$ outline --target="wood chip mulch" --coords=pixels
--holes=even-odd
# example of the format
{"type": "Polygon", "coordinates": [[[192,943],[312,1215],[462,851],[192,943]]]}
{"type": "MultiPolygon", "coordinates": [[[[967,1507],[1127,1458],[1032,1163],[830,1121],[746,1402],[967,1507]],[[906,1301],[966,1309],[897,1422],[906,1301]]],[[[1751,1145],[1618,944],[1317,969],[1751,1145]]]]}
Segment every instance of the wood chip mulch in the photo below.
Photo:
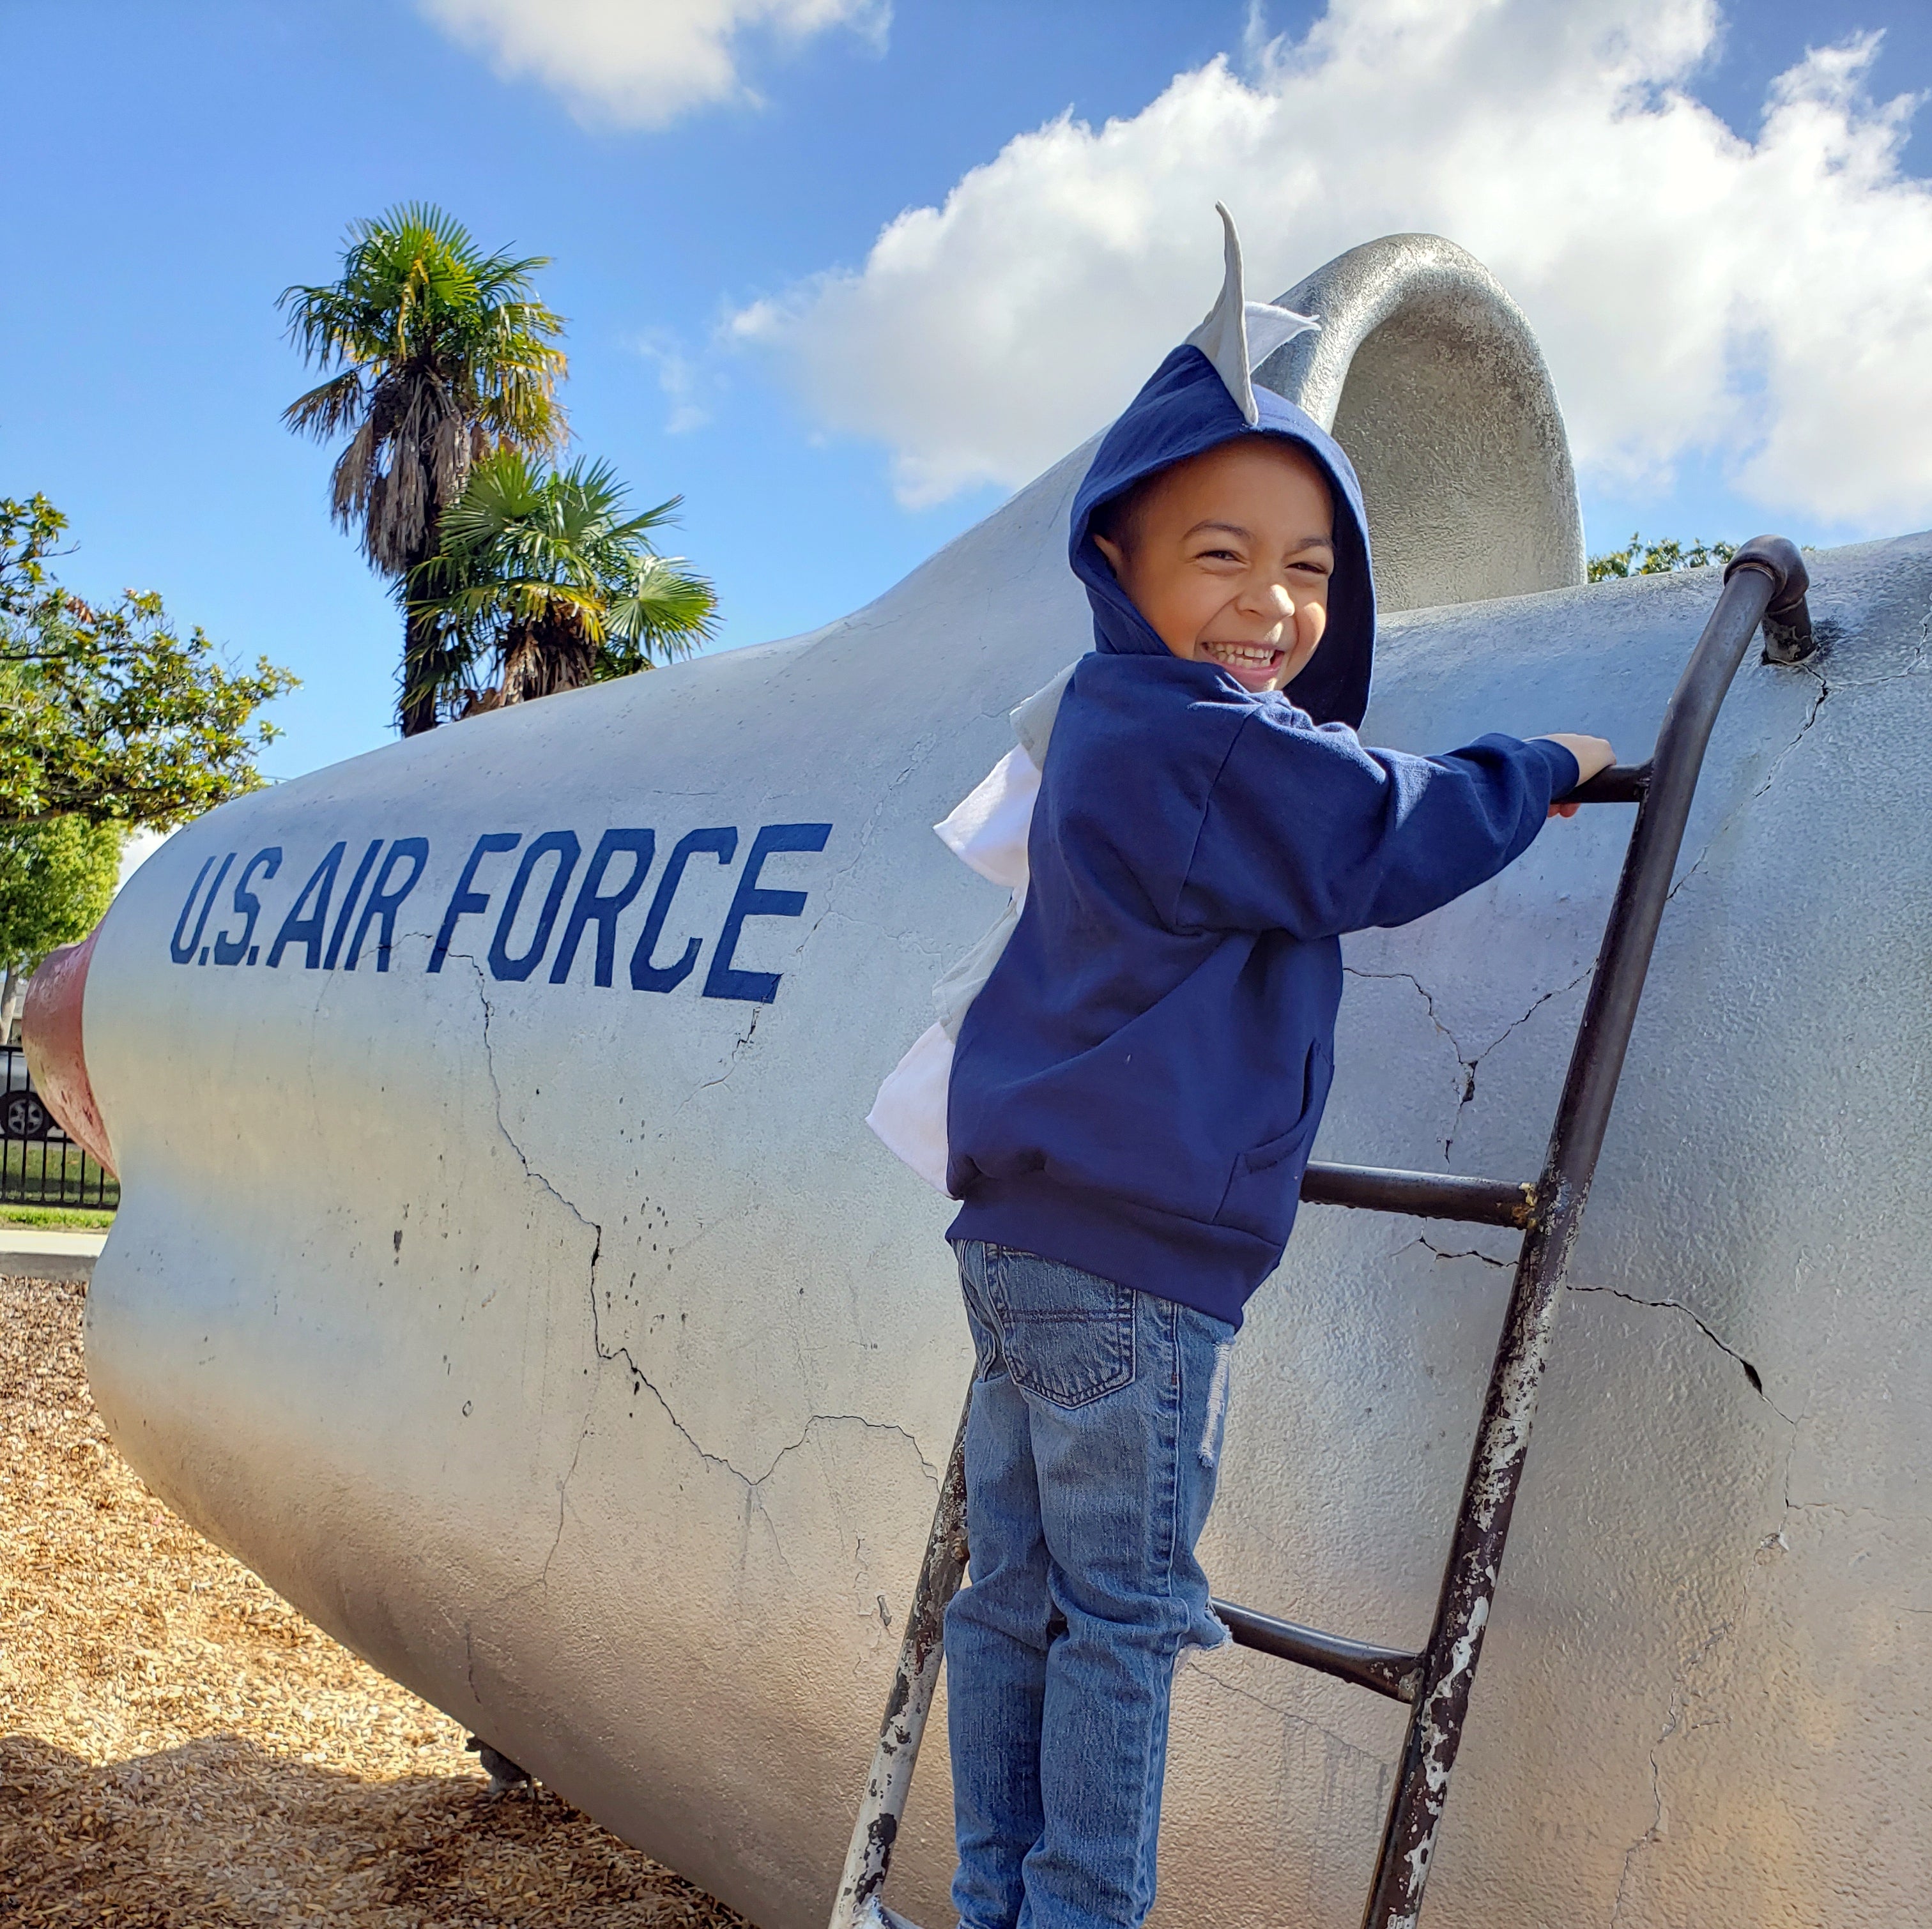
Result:
{"type": "Polygon", "coordinates": [[[120,1460],[92,1406],[81,1364],[82,1285],[0,1278],[0,1925],[5,1929],[256,1929],[256,1925],[322,1925],[366,1929],[748,1929],[731,1913],[539,1787],[492,1796],[461,1727],[349,1653],[158,1502],[120,1460]]]}

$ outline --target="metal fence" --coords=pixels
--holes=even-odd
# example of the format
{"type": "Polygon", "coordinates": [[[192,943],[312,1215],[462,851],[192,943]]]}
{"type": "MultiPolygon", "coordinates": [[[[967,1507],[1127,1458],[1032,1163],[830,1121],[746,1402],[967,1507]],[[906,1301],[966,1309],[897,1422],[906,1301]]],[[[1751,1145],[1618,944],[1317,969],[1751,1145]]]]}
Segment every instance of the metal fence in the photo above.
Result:
{"type": "Polygon", "coordinates": [[[111,1210],[118,1206],[118,1181],[61,1128],[34,1090],[22,1047],[0,1044],[0,1203],[76,1207],[111,1210]]]}

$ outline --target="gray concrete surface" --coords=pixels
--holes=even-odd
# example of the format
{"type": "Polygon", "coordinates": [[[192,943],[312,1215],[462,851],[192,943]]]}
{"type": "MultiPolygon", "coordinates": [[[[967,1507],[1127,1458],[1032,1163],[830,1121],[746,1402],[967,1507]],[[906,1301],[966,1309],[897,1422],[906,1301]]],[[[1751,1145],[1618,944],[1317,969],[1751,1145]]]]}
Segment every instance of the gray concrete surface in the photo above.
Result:
{"type": "Polygon", "coordinates": [[[104,1231],[68,1230],[0,1224],[0,1275],[54,1279],[89,1278],[106,1237],[104,1231]]]}
{"type": "Polygon", "coordinates": [[[1293,338],[1261,366],[1256,379],[1300,403],[1336,436],[1358,468],[1370,520],[1379,604],[1391,612],[1582,585],[1586,574],[1582,528],[1567,433],[1547,367],[1525,316],[1490,272],[1461,247],[1433,235],[1383,237],[1339,256],[1280,297],[1280,305],[1322,321],[1321,331],[1293,338]]]}

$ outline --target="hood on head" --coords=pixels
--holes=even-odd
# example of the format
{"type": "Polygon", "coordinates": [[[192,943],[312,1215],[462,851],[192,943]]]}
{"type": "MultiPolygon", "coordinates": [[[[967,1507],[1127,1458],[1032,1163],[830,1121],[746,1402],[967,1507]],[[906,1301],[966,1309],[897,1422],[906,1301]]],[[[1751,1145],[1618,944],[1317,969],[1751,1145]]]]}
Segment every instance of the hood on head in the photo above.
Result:
{"type": "Polygon", "coordinates": [[[1316,324],[1303,316],[1244,300],[1238,240],[1223,207],[1228,269],[1221,297],[1198,329],[1169,355],[1105,436],[1073,502],[1070,535],[1070,565],[1086,587],[1094,614],[1096,648],[1107,653],[1166,654],[1166,647],[1118,583],[1090,534],[1094,512],[1154,472],[1244,435],[1277,435],[1300,447],[1328,475],[1334,499],[1336,559],[1326,632],[1315,656],[1284,693],[1317,721],[1359,725],[1367,705],[1372,665],[1375,613],[1366,521],[1358,480],[1342,448],[1304,411],[1271,391],[1252,387],[1250,370],[1282,341],[1316,324]]]}

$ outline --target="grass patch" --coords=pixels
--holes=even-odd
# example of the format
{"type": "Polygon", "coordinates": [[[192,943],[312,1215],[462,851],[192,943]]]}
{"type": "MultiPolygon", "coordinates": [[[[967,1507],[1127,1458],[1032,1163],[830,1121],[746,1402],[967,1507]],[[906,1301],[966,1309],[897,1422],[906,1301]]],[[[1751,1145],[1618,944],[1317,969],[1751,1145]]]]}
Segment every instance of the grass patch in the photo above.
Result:
{"type": "Polygon", "coordinates": [[[0,1204],[0,1225],[80,1230],[104,1229],[112,1225],[114,1212],[88,1209],[37,1206],[0,1204]]]}

